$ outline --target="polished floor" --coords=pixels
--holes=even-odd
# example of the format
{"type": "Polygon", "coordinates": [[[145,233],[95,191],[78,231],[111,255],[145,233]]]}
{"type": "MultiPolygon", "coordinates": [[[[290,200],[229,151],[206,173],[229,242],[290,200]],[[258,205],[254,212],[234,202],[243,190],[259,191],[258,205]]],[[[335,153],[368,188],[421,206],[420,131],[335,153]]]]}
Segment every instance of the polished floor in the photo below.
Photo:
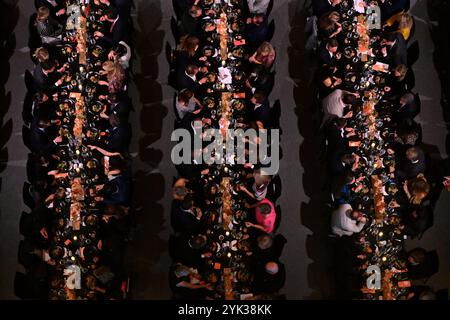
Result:
{"type": "MultiPolygon", "coordinates": [[[[272,43],[277,48],[276,82],[271,101],[279,99],[282,107],[281,124],[283,130],[281,145],[283,151],[280,172],[283,190],[279,203],[282,210],[282,222],[279,230],[288,240],[282,258],[287,270],[287,281],[283,291],[289,299],[319,299],[336,298],[334,274],[335,264],[332,246],[327,239],[329,218],[323,201],[325,180],[319,140],[314,128],[316,112],[313,107],[314,97],[310,95],[311,78],[314,62],[303,50],[305,39],[304,33],[305,15],[303,0],[276,0],[272,13],[277,28],[272,43]]],[[[131,116],[134,133],[131,151],[134,157],[135,204],[139,212],[137,226],[133,231],[126,262],[132,277],[132,299],[166,299],[170,297],[167,276],[170,260],[167,249],[170,230],[169,216],[171,184],[175,171],[170,159],[170,138],[174,121],[171,105],[174,92],[167,84],[168,67],[165,56],[166,41],[174,45],[170,30],[171,0],[136,0],[136,9],[133,14],[135,22],[135,41],[134,80],[130,90],[136,110],[131,116]]],[[[21,131],[22,126],[21,111],[25,90],[23,74],[26,68],[32,68],[27,47],[27,31],[28,19],[33,10],[33,1],[1,0],[9,10],[1,10],[0,28],[5,35],[15,33],[14,53],[9,57],[10,71],[8,77],[1,76],[0,90],[5,86],[6,92],[11,91],[11,101],[8,112],[2,104],[0,115],[0,150],[5,142],[8,153],[1,151],[0,176],[0,299],[15,299],[13,291],[13,276],[21,267],[17,262],[17,249],[20,238],[18,223],[21,211],[26,209],[22,199],[22,186],[26,176],[25,167],[27,151],[22,142],[21,131]],[[11,119],[12,129],[9,135],[9,119],[11,119]]],[[[423,104],[419,120],[423,127],[424,139],[433,158],[444,158],[448,156],[447,141],[447,129],[440,104],[440,85],[433,61],[434,46],[430,36],[430,25],[425,0],[412,1],[412,10],[417,22],[415,37],[419,40],[421,55],[414,67],[417,85],[416,90],[420,92],[423,104]]],[[[436,209],[434,226],[418,241],[408,241],[407,247],[421,246],[427,249],[437,249],[440,259],[440,271],[427,282],[436,289],[450,288],[450,194],[444,193],[440,198],[436,209]]]]}

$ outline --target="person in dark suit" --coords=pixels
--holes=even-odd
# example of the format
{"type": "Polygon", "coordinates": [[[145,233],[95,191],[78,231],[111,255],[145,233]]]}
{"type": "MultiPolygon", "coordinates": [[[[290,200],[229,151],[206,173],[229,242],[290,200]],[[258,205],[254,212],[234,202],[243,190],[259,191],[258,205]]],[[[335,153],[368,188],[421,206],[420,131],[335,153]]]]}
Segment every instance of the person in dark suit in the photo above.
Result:
{"type": "Polygon", "coordinates": [[[395,14],[400,12],[403,11],[408,11],[410,7],[410,0],[382,0],[378,2],[378,3],[381,13],[381,17],[382,21],[386,21],[387,20],[395,14]]]}
{"type": "Polygon", "coordinates": [[[437,264],[438,260],[436,252],[434,251],[427,252],[424,248],[417,247],[408,252],[407,265],[408,271],[408,275],[411,279],[416,280],[430,277],[432,275],[437,272],[438,266],[437,264]]]}
{"type": "Polygon", "coordinates": [[[187,198],[183,201],[177,200],[172,201],[171,218],[171,224],[173,229],[177,232],[188,234],[193,234],[197,232],[200,226],[200,221],[202,214],[201,210],[195,207],[192,199],[187,198]]]}
{"type": "Polygon", "coordinates": [[[199,36],[200,30],[200,20],[202,16],[203,12],[201,7],[197,5],[193,5],[186,11],[185,11],[183,15],[179,24],[180,35],[183,36],[188,35],[195,36],[199,36]]]}
{"type": "Polygon", "coordinates": [[[122,40],[126,43],[130,43],[130,32],[129,21],[125,15],[121,15],[117,9],[110,7],[106,14],[99,19],[102,21],[106,21],[110,23],[105,32],[96,31],[93,35],[97,38],[101,38],[105,43],[109,47],[117,47],[122,40]]]}
{"type": "Polygon", "coordinates": [[[319,57],[320,65],[325,66],[334,66],[338,61],[341,57],[341,53],[338,52],[339,43],[338,42],[335,38],[331,38],[324,44],[320,46],[318,54],[319,54],[319,57]]]}
{"type": "Polygon", "coordinates": [[[348,142],[347,133],[345,129],[347,122],[347,120],[343,118],[335,118],[329,127],[327,127],[326,134],[327,139],[328,143],[327,146],[328,152],[333,153],[338,150],[346,150],[349,146],[348,142]]]}
{"type": "Polygon", "coordinates": [[[36,0],[34,1],[35,5],[35,8],[38,9],[41,7],[47,7],[50,11],[51,16],[53,17],[57,17],[61,16],[65,14],[65,8],[64,1],[62,0],[36,0]]]}
{"type": "Polygon", "coordinates": [[[108,95],[108,102],[110,102],[110,114],[113,114],[119,117],[121,121],[127,122],[129,114],[132,109],[132,104],[131,100],[128,96],[128,95],[123,93],[119,93],[117,94],[112,94],[108,95]]]}
{"type": "Polygon", "coordinates": [[[250,101],[252,105],[250,111],[250,119],[255,122],[259,129],[266,129],[270,128],[271,124],[271,111],[269,102],[265,94],[260,91],[256,91],[250,101]]]}
{"type": "Polygon", "coordinates": [[[111,114],[109,117],[110,127],[108,130],[109,134],[106,140],[106,145],[105,150],[112,152],[119,152],[123,154],[127,153],[131,138],[132,133],[130,124],[126,122],[121,120],[117,115],[111,114]]]}
{"type": "Polygon", "coordinates": [[[55,90],[55,88],[62,84],[63,80],[59,79],[59,75],[56,69],[57,67],[55,60],[47,60],[40,63],[36,66],[33,73],[35,91],[39,92],[43,92],[49,94],[55,90]]]}
{"type": "Polygon", "coordinates": [[[414,119],[420,112],[420,100],[413,93],[409,92],[406,92],[399,100],[399,106],[395,113],[395,118],[398,123],[406,119],[414,119]]]}
{"type": "Polygon", "coordinates": [[[269,30],[267,18],[264,14],[256,14],[252,17],[247,20],[246,32],[247,38],[246,36],[247,44],[249,47],[249,52],[254,52],[263,42],[267,40],[267,36],[269,30]]]}
{"type": "Polygon", "coordinates": [[[123,175],[119,175],[115,177],[104,186],[102,190],[102,194],[104,195],[104,204],[109,205],[114,205],[129,206],[131,201],[131,180],[123,175]]]}
{"type": "Polygon", "coordinates": [[[407,65],[407,46],[406,42],[401,33],[393,33],[386,39],[382,40],[382,44],[383,46],[382,50],[383,56],[387,58],[391,68],[395,68],[400,65],[407,65]]]}
{"type": "Polygon", "coordinates": [[[193,64],[188,64],[185,70],[180,70],[177,74],[177,90],[182,91],[180,90],[187,89],[193,92],[196,92],[199,87],[203,84],[206,83],[206,78],[198,79],[197,80],[197,75],[199,71],[199,67],[193,64]]]}
{"type": "Polygon", "coordinates": [[[132,4],[132,0],[110,0],[111,5],[118,10],[119,14],[122,14],[127,17],[130,15],[132,4]]]}
{"type": "Polygon", "coordinates": [[[423,151],[419,147],[415,146],[416,147],[410,147],[406,149],[405,156],[403,160],[400,163],[396,170],[396,174],[398,178],[403,179],[410,179],[415,177],[419,174],[425,172],[426,168],[425,155],[423,151]]]}
{"type": "Polygon", "coordinates": [[[333,11],[336,11],[337,8],[341,1],[342,0],[314,0],[313,2],[312,0],[313,13],[315,16],[320,17],[326,13],[333,11]]]}
{"type": "Polygon", "coordinates": [[[59,136],[54,139],[53,140],[50,136],[46,131],[51,125],[51,122],[46,119],[42,118],[36,118],[31,122],[30,131],[30,137],[31,151],[35,153],[42,154],[50,154],[63,139],[59,136]]]}

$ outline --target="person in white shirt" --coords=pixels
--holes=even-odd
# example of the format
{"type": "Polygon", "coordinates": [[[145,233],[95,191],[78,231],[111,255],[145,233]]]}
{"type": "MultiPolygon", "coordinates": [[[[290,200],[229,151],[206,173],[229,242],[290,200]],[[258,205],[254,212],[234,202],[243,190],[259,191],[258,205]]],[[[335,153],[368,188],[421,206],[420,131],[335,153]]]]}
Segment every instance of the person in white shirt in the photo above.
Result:
{"type": "Polygon", "coordinates": [[[266,14],[267,11],[270,3],[270,0],[247,0],[248,5],[250,13],[255,14],[257,13],[266,14]]]}
{"type": "Polygon", "coordinates": [[[356,210],[353,210],[350,204],[342,204],[332,213],[331,220],[331,230],[333,234],[340,237],[345,235],[349,236],[355,233],[359,233],[363,228],[367,222],[366,218],[362,214],[362,213],[356,210]]]}
{"type": "Polygon", "coordinates": [[[344,113],[345,108],[347,105],[351,106],[358,94],[345,91],[340,89],[336,89],[326,97],[322,101],[322,107],[325,114],[324,117],[323,124],[328,123],[333,117],[344,118],[349,118],[353,116],[353,112],[351,110],[345,114],[344,113]]]}

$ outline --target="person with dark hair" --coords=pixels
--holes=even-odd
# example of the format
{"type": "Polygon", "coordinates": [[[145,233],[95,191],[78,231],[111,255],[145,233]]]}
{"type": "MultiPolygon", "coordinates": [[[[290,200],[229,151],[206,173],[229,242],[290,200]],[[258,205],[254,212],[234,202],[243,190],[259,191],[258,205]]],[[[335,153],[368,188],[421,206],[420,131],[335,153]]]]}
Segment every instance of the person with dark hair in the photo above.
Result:
{"type": "Polygon", "coordinates": [[[200,85],[206,83],[207,78],[203,78],[199,80],[197,79],[197,75],[199,71],[199,67],[193,64],[188,64],[190,65],[187,65],[185,70],[180,70],[177,75],[177,90],[182,91],[180,90],[187,89],[193,92],[196,92],[200,85]]]}
{"type": "Polygon", "coordinates": [[[117,47],[121,41],[126,43],[130,43],[130,29],[128,20],[126,16],[121,15],[117,9],[110,7],[106,12],[106,14],[100,18],[100,21],[106,21],[109,26],[103,32],[95,31],[94,35],[97,39],[101,39],[105,42],[108,47],[117,47]]]}
{"type": "Polygon", "coordinates": [[[207,294],[207,291],[212,291],[212,286],[208,283],[202,279],[200,275],[192,269],[180,263],[176,263],[170,268],[169,275],[169,283],[175,299],[186,299],[193,300],[204,299],[207,294]]]}
{"type": "Polygon", "coordinates": [[[348,137],[354,134],[354,130],[346,128],[347,123],[347,119],[341,118],[335,118],[327,128],[326,130],[327,146],[327,151],[330,155],[339,150],[345,150],[349,147],[349,142],[348,137]]]}
{"type": "Polygon", "coordinates": [[[270,128],[271,122],[271,111],[269,102],[266,96],[263,92],[259,91],[255,91],[250,101],[253,106],[250,110],[249,118],[254,121],[259,129],[266,129],[270,128]]]}
{"type": "Polygon", "coordinates": [[[249,47],[249,51],[252,52],[256,50],[263,42],[267,40],[269,28],[266,16],[260,13],[258,13],[247,19],[246,32],[246,40],[249,47]]]}
{"type": "Polygon", "coordinates": [[[47,132],[48,128],[52,125],[51,121],[41,117],[42,118],[36,118],[31,122],[30,131],[31,132],[30,139],[30,143],[31,151],[35,153],[40,154],[49,155],[56,148],[57,144],[62,142],[62,136],[57,136],[53,140],[47,132]]]}
{"type": "Polygon", "coordinates": [[[53,60],[48,60],[40,63],[36,66],[33,73],[34,83],[35,90],[39,92],[51,93],[54,89],[62,84],[63,80],[58,77],[60,76],[57,70],[57,63],[53,60]]]}
{"type": "Polygon", "coordinates": [[[203,14],[202,8],[197,5],[193,5],[186,11],[185,11],[179,23],[179,28],[181,36],[189,35],[194,36],[198,36],[200,29],[199,22],[203,14]]]}
{"type": "Polygon", "coordinates": [[[405,40],[402,35],[403,34],[397,33],[392,33],[387,39],[383,39],[381,43],[383,48],[381,50],[384,57],[388,60],[391,67],[395,68],[400,65],[408,65],[407,60],[407,45],[405,40]]]}
{"type": "Polygon", "coordinates": [[[399,99],[398,108],[395,113],[395,118],[397,122],[400,122],[406,119],[414,119],[420,112],[420,100],[411,92],[406,92],[406,93],[402,95],[399,99]]]}
{"type": "Polygon", "coordinates": [[[418,247],[411,250],[407,253],[407,261],[408,275],[411,279],[416,280],[425,278],[429,277],[437,271],[438,265],[438,258],[436,252],[434,251],[427,252],[425,249],[418,247]]]}
{"type": "Polygon", "coordinates": [[[255,208],[255,218],[256,224],[248,221],[245,223],[247,227],[252,227],[262,231],[266,233],[272,233],[275,227],[276,215],[275,207],[271,201],[267,199],[264,199],[248,207],[255,208]]]}
{"type": "Polygon", "coordinates": [[[108,134],[105,143],[105,150],[112,152],[118,152],[122,154],[127,154],[132,135],[131,128],[130,124],[122,120],[116,115],[112,113],[109,117],[110,128],[107,130],[108,134]]]}
{"type": "Polygon", "coordinates": [[[37,10],[35,25],[38,34],[39,34],[42,43],[54,44],[61,41],[61,35],[63,31],[63,27],[58,21],[54,19],[51,15],[50,9],[46,6],[40,6],[37,10]]]}
{"type": "Polygon", "coordinates": [[[349,118],[353,116],[353,112],[351,111],[344,113],[347,106],[351,107],[354,101],[355,101],[355,97],[360,96],[356,93],[353,93],[339,89],[336,89],[330,94],[322,100],[322,107],[325,114],[324,118],[324,122],[328,122],[331,118],[335,117],[342,118],[349,118]]]}
{"type": "Polygon", "coordinates": [[[320,17],[327,13],[331,12],[332,11],[336,11],[339,7],[341,0],[315,0],[313,1],[312,2],[313,14],[318,17],[320,17]]]}
{"type": "Polygon", "coordinates": [[[171,224],[173,228],[176,232],[191,234],[197,232],[200,225],[200,220],[202,216],[202,212],[200,208],[194,207],[194,202],[191,198],[187,197],[183,200],[175,200],[172,202],[171,217],[171,224]]]}
{"type": "Polygon", "coordinates": [[[401,179],[410,179],[415,177],[419,174],[425,172],[426,168],[425,155],[421,148],[417,147],[408,147],[406,151],[402,160],[396,169],[396,176],[401,179]]]}
{"type": "Polygon", "coordinates": [[[381,12],[381,17],[382,21],[386,21],[394,15],[402,11],[408,12],[407,11],[409,10],[410,6],[410,0],[381,0],[378,4],[380,8],[381,12]]]}
{"type": "Polygon", "coordinates": [[[182,120],[187,113],[191,113],[198,114],[201,110],[201,108],[196,111],[195,112],[196,105],[201,106],[200,102],[196,99],[193,92],[188,89],[183,89],[178,93],[176,101],[176,108],[178,115],[182,120]]]}
{"type": "Polygon", "coordinates": [[[319,49],[319,53],[318,51],[320,65],[331,66],[333,66],[337,64],[341,57],[341,53],[339,51],[338,53],[339,45],[338,40],[334,38],[330,38],[332,39],[328,39],[319,49]]]}

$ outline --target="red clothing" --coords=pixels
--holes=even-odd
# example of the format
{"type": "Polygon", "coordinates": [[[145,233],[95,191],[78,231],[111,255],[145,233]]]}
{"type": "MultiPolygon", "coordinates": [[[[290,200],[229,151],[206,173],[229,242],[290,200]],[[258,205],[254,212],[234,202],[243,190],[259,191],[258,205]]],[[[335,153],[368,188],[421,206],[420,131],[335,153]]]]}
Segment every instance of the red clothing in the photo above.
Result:
{"type": "Polygon", "coordinates": [[[263,226],[266,233],[270,233],[273,232],[276,218],[276,213],[275,208],[271,201],[268,200],[268,199],[264,199],[259,202],[258,202],[257,206],[255,210],[255,216],[257,224],[263,226]],[[268,204],[271,208],[271,212],[268,214],[262,214],[259,209],[259,205],[264,203],[268,204]]]}

